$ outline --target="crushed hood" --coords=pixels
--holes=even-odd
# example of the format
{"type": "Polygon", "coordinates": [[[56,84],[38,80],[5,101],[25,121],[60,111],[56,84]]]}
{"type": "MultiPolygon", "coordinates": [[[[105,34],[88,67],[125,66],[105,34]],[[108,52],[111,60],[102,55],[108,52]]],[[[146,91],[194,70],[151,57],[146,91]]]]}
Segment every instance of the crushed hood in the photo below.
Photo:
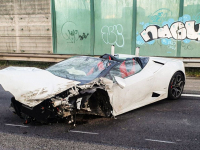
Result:
{"type": "Polygon", "coordinates": [[[0,83],[4,89],[4,90],[8,91],[14,96],[16,100],[22,103],[31,107],[33,107],[37,105],[46,99],[50,98],[80,83],[80,82],[75,81],[62,78],[56,76],[49,72],[48,71],[32,67],[9,67],[2,70],[0,70],[0,83]]]}

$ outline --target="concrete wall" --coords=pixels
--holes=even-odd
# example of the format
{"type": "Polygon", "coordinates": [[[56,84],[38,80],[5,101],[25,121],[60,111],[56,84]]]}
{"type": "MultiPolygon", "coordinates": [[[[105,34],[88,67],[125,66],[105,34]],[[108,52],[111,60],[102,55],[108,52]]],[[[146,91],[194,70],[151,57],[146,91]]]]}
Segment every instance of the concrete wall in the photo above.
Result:
{"type": "Polygon", "coordinates": [[[53,53],[52,46],[52,38],[51,15],[51,0],[1,0],[0,5],[0,53],[53,53]]]}

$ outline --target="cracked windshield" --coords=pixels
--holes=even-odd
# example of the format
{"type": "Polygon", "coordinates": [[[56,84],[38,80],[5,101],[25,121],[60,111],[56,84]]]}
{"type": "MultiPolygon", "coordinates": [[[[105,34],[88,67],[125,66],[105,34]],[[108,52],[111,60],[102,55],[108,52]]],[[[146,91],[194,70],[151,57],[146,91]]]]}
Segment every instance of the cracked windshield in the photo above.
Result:
{"type": "Polygon", "coordinates": [[[68,59],[61,62],[48,68],[47,71],[48,71],[55,75],[60,77],[65,78],[72,80],[92,80],[96,78],[103,70],[111,64],[112,63],[108,60],[101,59],[99,58],[81,57],[74,57],[69,59],[68,59]]]}

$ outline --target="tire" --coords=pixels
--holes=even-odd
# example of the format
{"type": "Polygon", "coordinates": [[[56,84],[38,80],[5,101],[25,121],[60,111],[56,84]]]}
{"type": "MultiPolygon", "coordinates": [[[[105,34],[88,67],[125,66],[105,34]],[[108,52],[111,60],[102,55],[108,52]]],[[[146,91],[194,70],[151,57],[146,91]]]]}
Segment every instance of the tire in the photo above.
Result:
{"type": "Polygon", "coordinates": [[[172,77],[169,84],[168,91],[168,98],[173,100],[178,99],[180,98],[183,91],[184,86],[185,82],[185,79],[182,73],[180,72],[176,72],[172,77]]]}

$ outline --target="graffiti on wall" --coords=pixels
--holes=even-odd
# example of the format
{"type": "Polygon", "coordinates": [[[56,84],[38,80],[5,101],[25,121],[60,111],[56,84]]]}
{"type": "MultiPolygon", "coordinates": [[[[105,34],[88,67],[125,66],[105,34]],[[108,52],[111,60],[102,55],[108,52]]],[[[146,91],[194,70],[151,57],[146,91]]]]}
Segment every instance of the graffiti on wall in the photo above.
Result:
{"type": "Polygon", "coordinates": [[[80,36],[79,31],[77,28],[75,23],[73,22],[66,22],[62,25],[61,30],[63,38],[68,42],[66,43],[75,43],[79,40],[81,40],[81,41],[85,39],[87,39],[87,38],[89,35],[89,33],[82,33],[80,36]]]}
{"type": "Polygon", "coordinates": [[[157,23],[161,23],[168,19],[169,16],[172,16],[172,13],[170,9],[164,8],[160,8],[162,9],[159,9],[150,15],[148,16],[149,20],[149,23],[152,24],[157,23]]]}
{"type": "Polygon", "coordinates": [[[176,40],[183,40],[188,39],[193,40],[200,41],[200,30],[199,28],[200,24],[196,24],[195,21],[188,21],[184,23],[180,21],[176,21],[178,22],[174,22],[170,27],[167,25],[162,26],[164,27],[160,27],[156,25],[151,25],[149,26],[140,33],[141,36],[145,42],[148,42],[157,39],[164,38],[168,38],[168,39],[172,38],[176,40]]]}
{"type": "Polygon", "coordinates": [[[154,44],[157,39],[160,39],[162,45],[166,45],[167,47],[171,49],[176,50],[176,42],[177,40],[182,41],[181,43],[182,47],[186,50],[192,50],[193,46],[189,44],[192,40],[196,41],[200,41],[200,23],[199,25],[200,19],[200,13],[191,17],[190,15],[186,14],[181,17],[176,21],[172,18],[169,17],[172,15],[171,10],[162,8],[162,9],[157,10],[156,12],[149,16],[149,23],[140,22],[140,25],[142,25],[143,29],[140,33],[138,31],[137,33],[136,42],[138,45],[142,45],[146,43],[151,45],[154,44]],[[169,18],[171,19],[166,19],[169,18]]]}
{"type": "Polygon", "coordinates": [[[89,33],[85,34],[84,32],[82,35],[79,35],[80,40],[87,39],[87,38],[89,35],[89,33]]]}
{"type": "Polygon", "coordinates": [[[101,28],[102,39],[104,43],[112,45],[115,45],[119,47],[123,47],[124,45],[123,27],[121,24],[116,24],[118,25],[108,26],[106,25],[101,28]]]}

